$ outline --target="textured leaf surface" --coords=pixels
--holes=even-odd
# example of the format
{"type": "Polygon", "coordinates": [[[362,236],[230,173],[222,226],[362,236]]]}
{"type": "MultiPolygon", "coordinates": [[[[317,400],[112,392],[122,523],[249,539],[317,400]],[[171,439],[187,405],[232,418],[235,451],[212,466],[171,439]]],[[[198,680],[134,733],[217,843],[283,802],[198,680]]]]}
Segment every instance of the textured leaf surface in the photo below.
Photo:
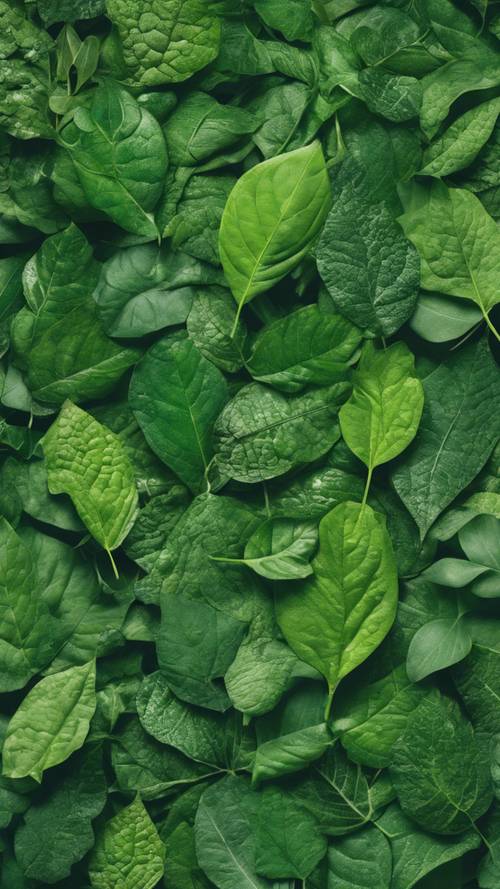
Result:
{"type": "Polygon", "coordinates": [[[132,467],[117,436],[88,415],[85,411],[68,402],[63,407],[58,418],[44,438],[44,451],[47,463],[49,490],[53,493],[67,493],[71,498],[82,520],[96,540],[109,552],[117,547],[126,536],[136,516],[138,500],[132,467]]]}
{"type": "Polygon", "coordinates": [[[95,662],[92,661],[80,667],[75,667],[42,679],[27,695],[10,721],[3,750],[3,774],[14,779],[30,775],[40,783],[44,771],[64,761],[84,743],[96,705],[95,688],[95,662]]]}
{"type": "Polygon", "coordinates": [[[89,873],[93,889],[115,889],[118,883],[125,889],[153,889],[164,873],[164,848],[156,829],[139,797],[135,801],[116,815],[106,823],[98,836],[96,846],[89,864],[89,873]]]}
{"type": "Polygon", "coordinates": [[[497,370],[486,343],[480,342],[469,346],[461,352],[460,359],[452,358],[440,366],[423,380],[425,403],[419,430],[403,462],[395,470],[392,477],[397,492],[415,519],[423,537],[440,513],[472,480],[487,460],[498,435],[496,405],[500,403],[500,387],[497,370]]]}
{"type": "Polygon", "coordinates": [[[152,86],[183,81],[213,60],[218,52],[220,32],[220,25],[216,16],[212,15],[201,0],[168,0],[162,3],[157,0],[149,0],[145,3],[137,0],[107,0],[107,13],[117,27],[122,41],[125,61],[135,82],[144,86],[152,86]]]}
{"type": "Polygon", "coordinates": [[[199,491],[212,456],[212,437],[214,424],[227,398],[227,387],[221,372],[206,360],[190,340],[183,335],[175,334],[161,340],[150,349],[134,373],[130,389],[130,404],[150,446],[167,465],[195,492],[199,491]]]}

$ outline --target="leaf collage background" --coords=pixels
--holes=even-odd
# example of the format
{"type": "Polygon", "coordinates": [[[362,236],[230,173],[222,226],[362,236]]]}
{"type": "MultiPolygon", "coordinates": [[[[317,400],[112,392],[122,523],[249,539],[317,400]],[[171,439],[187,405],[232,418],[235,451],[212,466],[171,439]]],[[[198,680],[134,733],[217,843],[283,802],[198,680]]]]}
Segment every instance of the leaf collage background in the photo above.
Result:
{"type": "Polygon", "coordinates": [[[499,317],[500,241],[500,3],[486,0],[0,0],[0,888],[17,889],[495,889],[500,886],[500,432],[499,317]]]}

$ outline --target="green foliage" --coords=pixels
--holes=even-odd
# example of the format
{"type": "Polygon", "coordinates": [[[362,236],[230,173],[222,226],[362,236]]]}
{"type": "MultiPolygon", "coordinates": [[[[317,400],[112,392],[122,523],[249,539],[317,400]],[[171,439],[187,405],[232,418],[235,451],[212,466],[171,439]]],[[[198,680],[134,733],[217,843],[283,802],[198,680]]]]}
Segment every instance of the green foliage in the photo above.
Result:
{"type": "Polygon", "coordinates": [[[499,381],[500,179],[500,14],[490,0],[0,0],[0,886],[9,889],[494,889],[500,887],[500,385],[499,381]]]}

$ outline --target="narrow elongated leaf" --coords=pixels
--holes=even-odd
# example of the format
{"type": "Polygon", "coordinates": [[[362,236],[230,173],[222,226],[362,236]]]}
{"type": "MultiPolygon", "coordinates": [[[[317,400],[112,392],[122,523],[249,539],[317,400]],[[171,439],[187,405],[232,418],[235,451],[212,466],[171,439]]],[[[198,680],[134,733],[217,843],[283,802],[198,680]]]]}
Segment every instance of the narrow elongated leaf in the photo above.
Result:
{"type": "Polygon", "coordinates": [[[398,590],[395,560],[383,518],[367,506],[346,502],[335,507],[320,523],[320,544],[319,551],[313,562],[314,575],[289,591],[288,587],[276,596],[276,606],[278,621],[289,643],[298,656],[319,670],[326,677],[331,696],[339,681],[367,658],[387,634],[395,617],[398,590]]]}
{"type": "Polygon", "coordinates": [[[312,242],[321,229],[329,206],[330,194],[328,176],[320,143],[315,141],[310,146],[273,158],[254,167],[238,180],[228,199],[221,222],[219,248],[225,274],[239,309],[258,294],[266,291],[292,270],[308,251],[312,242]]]}
{"type": "Polygon", "coordinates": [[[116,889],[118,884],[125,889],[154,889],[164,872],[164,847],[159,837],[155,826],[141,800],[138,796],[131,805],[123,809],[105,824],[97,838],[97,842],[89,864],[89,875],[93,889],[116,889]]]}
{"type": "Polygon", "coordinates": [[[414,375],[414,358],[403,343],[397,343],[385,350],[377,352],[369,342],[364,348],[359,366],[354,377],[354,390],[348,402],[343,405],[339,413],[342,435],[349,447],[367,466],[370,474],[375,467],[396,457],[407,447],[415,436],[422,413],[424,398],[422,384],[414,375]]]}
{"type": "Polygon", "coordinates": [[[212,455],[212,435],[214,423],[227,398],[227,387],[221,372],[202,356],[196,347],[184,334],[174,334],[161,340],[152,347],[135,370],[130,387],[130,404],[150,446],[167,465],[195,492],[199,490],[212,455]]]}
{"type": "Polygon", "coordinates": [[[88,414],[70,402],[66,402],[57,420],[45,435],[43,444],[47,465],[49,491],[54,494],[65,493],[69,494],[81,519],[95,539],[109,552],[119,546],[129,531],[136,516],[138,501],[133,470],[119,437],[95,420],[88,414]]]}
{"type": "Polygon", "coordinates": [[[95,686],[95,660],[80,667],[73,667],[65,671],[44,678],[28,693],[9,722],[3,752],[3,774],[12,778],[20,778],[30,775],[40,783],[44,771],[64,761],[84,743],[96,705],[95,686]]]}

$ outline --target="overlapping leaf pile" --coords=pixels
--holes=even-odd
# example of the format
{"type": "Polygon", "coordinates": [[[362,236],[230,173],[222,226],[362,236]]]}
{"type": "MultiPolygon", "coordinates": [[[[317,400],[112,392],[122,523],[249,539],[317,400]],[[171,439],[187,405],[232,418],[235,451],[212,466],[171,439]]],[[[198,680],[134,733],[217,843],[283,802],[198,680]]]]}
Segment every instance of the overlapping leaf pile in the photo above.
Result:
{"type": "Polygon", "coordinates": [[[2,745],[0,803],[1,889],[215,889],[499,889],[500,880],[500,397],[495,316],[500,277],[500,8],[490,0],[60,0],[0,0],[0,477],[0,722],[2,745]]]}

